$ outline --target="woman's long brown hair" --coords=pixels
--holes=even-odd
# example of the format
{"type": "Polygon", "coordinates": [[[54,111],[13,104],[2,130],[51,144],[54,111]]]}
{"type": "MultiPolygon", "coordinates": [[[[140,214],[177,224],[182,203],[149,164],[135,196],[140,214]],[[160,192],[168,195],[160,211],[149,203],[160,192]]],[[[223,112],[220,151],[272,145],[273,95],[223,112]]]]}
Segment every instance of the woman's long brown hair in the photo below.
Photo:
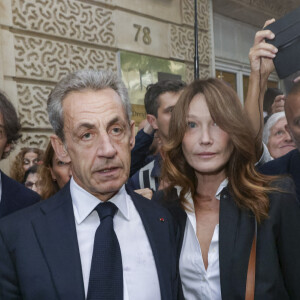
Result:
{"type": "Polygon", "coordinates": [[[268,217],[269,203],[268,192],[275,190],[269,185],[277,177],[266,176],[257,172],[255,168],[256,156],[256,145],[250,127],[250,123],[234,90],[223,82],[217,79],[209,79],[207,80],[196,80],[185,88],[173,110],[170,122],[168,143],[164,147],[164,163],[162,171],[162,178],[168,182],[170,188],[177,186],[183,187],[180,193],[180,200],[183,207],[188,209],[187,202],[185,196],[189,191],[194,199],[197,187],[197,180],[194,169],[188,164],[183,154],[182,147],[182,141],[185,134],[187,123],[187,117],[189,106],[194,96],[203,93],[212,118],[218,125],[223,130],[229,134],[234,149],[226,166],[226,173],[229,182],[228,187],[238,207],[252,211],[258,222],[268,217]]]}
{"type": "Polygon", "coordinates": [[[43,165],[39,166],[38,172],[40,176],[40,181],[42,182],[41,193],[41,197],[42,199],[46,199],[50,197],[59,191],[59,187],[57,183],[53,181],[51,174],[50,168],[54,167],[53,166],[53,163],[54,151],[50,141],[49,141],[48,145],[45,151],[45,153],[43,159],[43,165]]]}

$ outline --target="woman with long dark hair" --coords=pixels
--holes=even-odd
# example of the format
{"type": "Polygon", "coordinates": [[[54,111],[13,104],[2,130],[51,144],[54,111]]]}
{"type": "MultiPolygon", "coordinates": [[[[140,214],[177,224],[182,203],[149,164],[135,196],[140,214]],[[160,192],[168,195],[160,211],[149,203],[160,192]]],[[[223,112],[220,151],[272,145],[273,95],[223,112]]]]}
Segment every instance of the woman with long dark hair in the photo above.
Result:
{"type": "Polygon", "coordinates": [[[248,268],[250,253],[256,253],[256,264],[254,258],[255,280],[255,299],[300,299],[300,287],[298,280],[300,273],[300,212],[291,179],[266,176],[257,172],[254,165],[257,160],[256,149],[248,119],[234,90],[222,81],[216,79],[196,80],[184,90],[173,111],[171,118],[168,143],[164,149],[164,161],[162,178],[169,186],[168,190],[155,195],[156,200],[163,202],[172,212],[180,233],[179,267],[182,284],[182,291],[184,298],[189,300],[204,299],[245,299],[248,268]]]}

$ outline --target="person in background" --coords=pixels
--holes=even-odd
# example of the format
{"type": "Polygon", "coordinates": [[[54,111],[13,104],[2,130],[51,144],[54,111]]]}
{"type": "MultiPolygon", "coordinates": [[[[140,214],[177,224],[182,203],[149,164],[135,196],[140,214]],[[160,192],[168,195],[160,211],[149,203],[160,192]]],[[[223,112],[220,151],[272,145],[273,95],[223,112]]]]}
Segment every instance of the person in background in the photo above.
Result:
{"type": "MultiPolygon", "coordinates": [[[[0,218],[1,218],[18,210],[31,205],[39,201],[40,199],[39,195],[27,189],[20,183],[7,176],[0,170],[0,218]]],[[[21,136],[20,132],[21,126],[15,109],[4,93],[0,92],[0,159],[5,159],[14,148],[18,140],[21,136]]]]}
{"type": "Polygon", "coordinates": [[[285,111],[287,122],[286,130],[288,131],[294,142],[296,147],[294,150],[290,151],[286,154],[261,166],[260,171],[268,175],[278,175],[285,174],[289,175],[293,178],[296,189],[298,201],[300,202],[300,140],[300,82],[296,82],[289,93],[285,102],[285,111]]]}
{"type": "MultiPolygon", "coordinates": [[[[260,145],[259,155],[265,152],[262,141],[263,118],[261,114],[263,103],[263,93],[266,89],[269,76],[274,69],[273,60],[279,50],[272,45],[265,42],[265,39],[272,39],[276,36],[269,30],[262,30],[256,33],[253,46],[250,50],[249,54],[251,69],[247,98],[245,103],[245,107],[250,120],[250,124],[253,130],[253,136],[257,145],[260,145]]],[[[266,159],[264,164],[259,166],[260,172],[267,175],[281,175],[286,174],[293,178],[296,189],[297,198],[300,203],[300,142],[299,117],[300,119],[300,77],[293,79],[292,87],[289,91],[284,103],[284,108],[287,121],[286,129],[292,138],[297,148],[274,160],[269,155],[270,159],[266,159]]],[[[267,21],[265,27],[276,20],[272,19],[267,21]]]]}
{"type": "Polygon", "coordinates": [[[157,140],[154,136],[158,134],[149,123],[147,119],[145,119],[140,122],[137,133],[135,137],[135,147],[131,150],[131,154],[132,160],[131,158],[130,174],[129,178],[140,169],[146,165],[155,158],[152,155],[156,154],[158,149],[157,140]]]}
{"type": "Polygon", "coordinates": [[[43,159],[43,164],[38,168],[38,172],[40,177],[41,187],[41,195],[42,199],[46,199],[50,197],[60,190],[70,179],[72,175],[71,168],[71,162],[63,162],[59,160],[53,149],[51,142],[49,142],[44,154],[43,159]]]}
{"type": "Polygon", "coordinates": [[[24,182],[22,183],[26,186],[25,187],[34,191],[40,195],[41,195],[41,182],[40,177],[38,173],[38,167],[37,165],[33,165],[33,166],[26,170],[24,177],[24,182]]]}
{"type": "Polygon", "coordinates": [[[24,181],[24,177],[25,173],[28,169],[34,165],[39,165],[42,163],[43,151],[37,148],[31,147],[25,147],[20,150],[20,151],[15,158],[12,164],[10,171],[10,176],[17,181],[22,183],[24,181]]]}
{"type": "Polygon", "coordinates": [[[263,134],[263,141],[265,145],[267,145],[268,150],[271,156],[275,159],[282,156],[286,154],[290,151],[295,149],[295,144],[291,137],[287,129],[286,131],[287,122],[286,117],[284,112],[279,112],[271,115],[266,123],[264,127],[263,134]]]}
{"type": "MultiPolygon", "coordinates": [[[[172,111],[179,98],[179,97],[186,85],[183,81],[177,80],[164,80],[148,86],[144,101],[148,122],[155,131],[160,142],[160,147],[165,143],[168,137],[169,125],[172,111]]],[[[162,187],[164,183],[160,181],[160,174],[162,157],[158,152],[153,158],[153,160],[147,164],[138,171],[132,175],[128,181],[128,185],[135,190],[138,189],[149,188],[155,191],[162,187]]]]}

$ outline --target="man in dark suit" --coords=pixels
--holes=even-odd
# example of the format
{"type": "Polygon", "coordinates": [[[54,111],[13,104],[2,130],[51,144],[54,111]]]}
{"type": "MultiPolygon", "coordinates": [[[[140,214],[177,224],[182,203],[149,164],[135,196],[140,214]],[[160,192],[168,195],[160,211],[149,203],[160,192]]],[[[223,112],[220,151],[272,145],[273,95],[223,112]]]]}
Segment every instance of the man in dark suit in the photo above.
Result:
{"type": "Polygon", "coordinates": [[[283,174],[290,175],[293,179],[295,184],[298,201],[300,201],[300,151],[300,87],[300,82],[296,82],[292,88],[285,101],[285,110],[287,121],[286,129],[290,134],[296,145],[296,149],[289,152],[285,155],[269,162],[263,165],[260,169],[261,172],[268,175],[276,175],[283,174]]]}
{"type": "Polygon", "coordinates": [[[55,132],[51,139],[52,144],[59,159],[64,162],[72,161],[72,177],[69,183],[59,192],[51,198],[17,213],[0,222],[0,299],[53,300],[111,299],[168,300],[175,299],[177,291],[176,250],[174,228],[171,217],[165,209],[146,199],[125,187],[130,167],[130,152],[134,144],[134,122],[130,120],[130,104],[126,88],[116,74],[105,71],[84,70],[71,74],[60,81],[49,96],[48,103],[49,118],[55,132]]]}
{"type": "MultiPolygon", "coordinates": [[[[20,209],[26,207],[35,203],[41,199],[38,194],[26,188],[21,184],[10,178],[0,171],[0,218],[20,209]]],[[[20,137],[21,136],[19,132],[21,127],[16,111],[12,104],[3,93],[0,92],[0,159],[3,159],[7,157],[20,137]]]]}

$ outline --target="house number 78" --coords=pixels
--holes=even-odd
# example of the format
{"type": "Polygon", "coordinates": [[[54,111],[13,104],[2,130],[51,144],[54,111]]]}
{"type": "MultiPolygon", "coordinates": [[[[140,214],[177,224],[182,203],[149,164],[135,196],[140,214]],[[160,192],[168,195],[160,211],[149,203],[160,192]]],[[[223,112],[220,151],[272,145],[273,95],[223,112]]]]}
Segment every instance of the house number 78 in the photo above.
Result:
{"type": "Polygon", "coordinates": [[[151,39],[150,32],[151,34],[150,28],[145,26],[145,27],[142,26],[138,24],[133,24],[133,27],[137,29],[136,34],[134,39],[137,43],[138,41],[140,36],[141,30],[142,32],[142,39],[145,45],[150,45],[152,40],[151,39]]]}

